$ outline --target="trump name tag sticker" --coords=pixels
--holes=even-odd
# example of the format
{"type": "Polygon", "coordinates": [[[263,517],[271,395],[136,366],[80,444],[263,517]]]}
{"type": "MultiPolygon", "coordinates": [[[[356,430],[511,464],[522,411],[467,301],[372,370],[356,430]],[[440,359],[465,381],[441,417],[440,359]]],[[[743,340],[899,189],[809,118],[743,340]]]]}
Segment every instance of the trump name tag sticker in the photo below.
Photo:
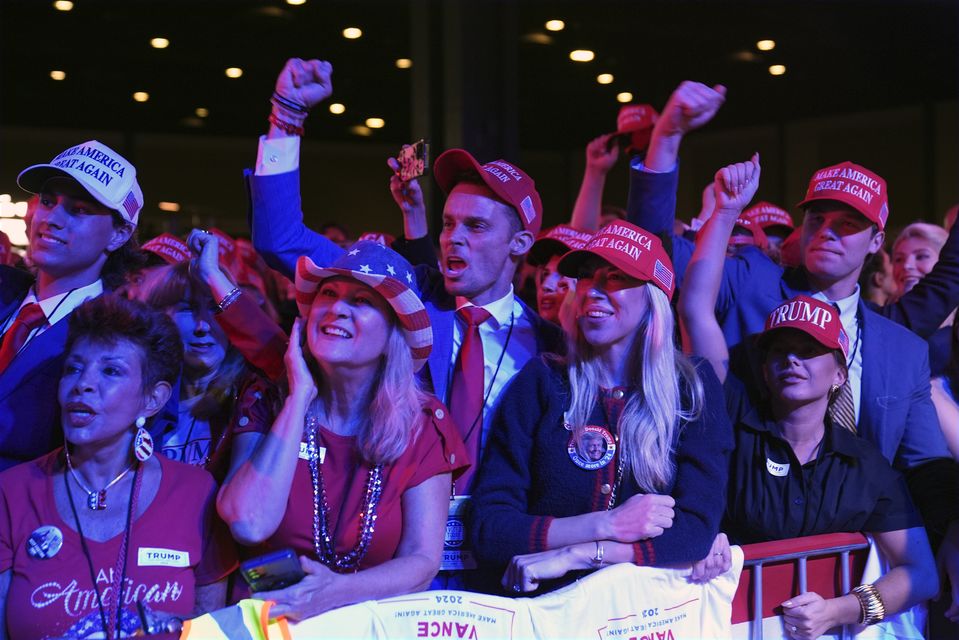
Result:
{"type": "Polygon", "coordinates": [[[466,520],[470,506],[470,496],[455,496],[450,499],[445,535],[443,552],[440,570],[454,570],[475,569],[477,565],[469,540],[466,527],[466,520]]]}
{"type": "Polygon", "coordinates": [[[769,474],[778,477],[783,477],[787,476],[790,468],[790,463],[781,463],[775,462],[768,458],[766,459],[766,467],[769,474]]]}
{"type": "Polygon", "coordinates": [[[145,567],[149,566],[176,567],[190,567],[190,555],[188,551],[180,551],[171,549],[144,547],[138,548],[138,566],[145,567]]]}
{"type": "Polygon", "coordinates": [[[32,532],[27,543],[27,552],[30,557],[41,560],[52,558],[58,553],[62,546],[63,542],[63,535],[61,530],[55,526],[48,525],[39,527],[32,532]]]}

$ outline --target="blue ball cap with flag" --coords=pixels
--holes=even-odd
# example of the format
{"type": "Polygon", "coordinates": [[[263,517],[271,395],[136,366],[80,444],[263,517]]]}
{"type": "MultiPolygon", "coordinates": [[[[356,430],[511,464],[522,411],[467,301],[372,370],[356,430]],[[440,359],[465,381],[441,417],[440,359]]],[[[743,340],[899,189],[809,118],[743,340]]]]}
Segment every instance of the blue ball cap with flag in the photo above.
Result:
{"type": "Polygon", "coordinates": [[[319,266],[308,256],[301,256],[297,263],[295,282],[297,306],[302,317],[307,317],[322,281],[333,276],[349,277],[369,286],[382,296],[393,309],[412,355],[415,369],[421,368],[428,358],[432,345],[432,334],[430,318],[421,300],[416,275],[413,268],[407,260],[391,249],[375,241],[365,240],[354,244],[329,266],[319,266]]]}

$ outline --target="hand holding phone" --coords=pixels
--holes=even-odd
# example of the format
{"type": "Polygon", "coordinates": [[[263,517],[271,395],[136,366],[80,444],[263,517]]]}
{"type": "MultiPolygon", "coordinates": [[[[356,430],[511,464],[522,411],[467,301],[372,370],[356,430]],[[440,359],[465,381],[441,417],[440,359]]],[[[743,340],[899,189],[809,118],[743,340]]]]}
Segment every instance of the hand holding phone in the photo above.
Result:
{"type": "Polygon", "coordinates": [[[422,139],[410,145],[404,145],[397,156],[397,160],[399,165],[397,173],[402,181],[408,181],[418,177],[422,176],[429,167],[429,145],[422,139]]]}
{"type": "Polygon", "coordinates": [[[290,549],[285,549],[245,561],[240,566],[241,574],[249,585],[252,592],[258,592],[278,590],[294,585],[304,578],[305,574],[295,553],[290,549]]]}

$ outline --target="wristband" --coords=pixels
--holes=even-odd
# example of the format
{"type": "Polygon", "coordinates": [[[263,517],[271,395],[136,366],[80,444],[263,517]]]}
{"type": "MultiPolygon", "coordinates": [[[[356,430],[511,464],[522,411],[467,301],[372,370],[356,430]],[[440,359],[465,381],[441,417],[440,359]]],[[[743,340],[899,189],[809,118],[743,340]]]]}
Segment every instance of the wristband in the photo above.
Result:
{"type": "Polygon", "coordinates": [[[880,593],[873,584],[864,584],[854,588],[851,592],[857,599],[860,605],[862,615],[860,620],[860,624],[871,625],[881,621],[885,616],[885,608],[880,593]]]}
{"type": "Polygon", "coordinates": [[[288,135],[303,137],[305,131],[303,127],[293,123],[280,119],[272,112],[268,119],[270,123],[280,129],[288,135]]]}
{"type": "Polygon", "coordinates": [[[271,101],[274,105],[278,104],[287,108],[288,109],[306,114],[310,110],[304,105],[296,102],[283,96],[277,92],[274,92],[271,97],[271,101]]]}
{"type": "Polygon", "coordinates": [[[223,297],[220,301],[216,303],[216,313],[222,313],[238,299],[243,291],[237,285],[223,297]]]}

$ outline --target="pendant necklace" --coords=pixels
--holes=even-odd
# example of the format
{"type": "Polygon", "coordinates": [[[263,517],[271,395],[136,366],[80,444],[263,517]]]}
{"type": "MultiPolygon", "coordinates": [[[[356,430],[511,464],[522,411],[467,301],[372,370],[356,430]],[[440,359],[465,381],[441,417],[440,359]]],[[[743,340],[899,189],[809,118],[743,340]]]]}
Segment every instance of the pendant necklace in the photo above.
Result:
{"type": "Polygon", "coordinates": [[[89,490],[81,480],[72,463],[71,457],[68,448],[64,446],[67,467],[76,484],[87,494],[87,509],[97,511],[106,509],[106,491],[125,477],[133,468],[132,464],[125,469],[105,486],[99,490],[89,490]]]}

